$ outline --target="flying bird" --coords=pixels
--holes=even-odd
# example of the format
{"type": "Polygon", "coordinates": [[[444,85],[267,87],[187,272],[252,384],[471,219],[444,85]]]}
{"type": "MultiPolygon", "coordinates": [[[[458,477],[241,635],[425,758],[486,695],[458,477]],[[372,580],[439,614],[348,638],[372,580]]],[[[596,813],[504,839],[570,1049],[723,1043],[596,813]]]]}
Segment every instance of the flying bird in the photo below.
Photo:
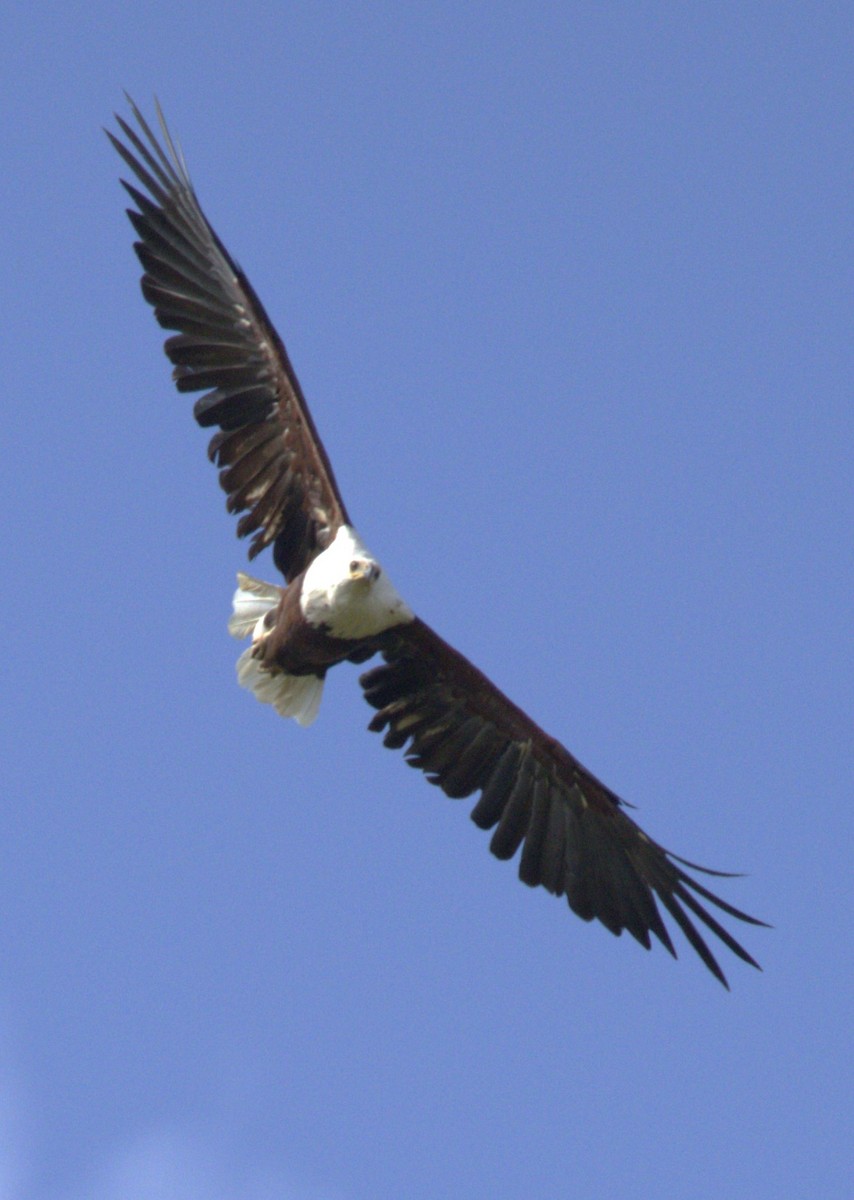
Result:
{"type": "Polygon", "coordinates": [[[742,922],[764,925],[716,895],[688,872],[725,876],[678,857],[650,838],[627,813],[624,802],[413,612],[355,530],[286,349],[245,274],[223,245],[200,207],[186,167],[158,108],[161,142],[128,97],[138,129],[116,116],[124,140],[106,132],[140,186],[121,180],[136,207],[127,211],[139,239],[134,247],[143,268],[142,291],[160,325],[171,332],[164,346],[179,393],[203,392],[193,409],[200,427],[218,427],[208,447],[231,513],[241,513],[236,534],[251,538],[249,560],[268,547],[286,586],[269,584],[239,572],[229,629],[235,637],[251,639],[237,663],[238,681],[280,714],[306,726],[317,716],[326,674],[338,662],[383,659],[359,678],[366,700],[376,711],[368,727],[451,798],[478,796],[470,817],[483,830],[493,830],[489,849],[500,859],[511,859],[521,847],[519,877],[565,899],[584,921],[598,920],[616,936],[626,930],[648,950],[653,934],[675,958],[676,952],[659,907],[665,909],[709,970],[728,988],[727,980],[706,940],[710,933],[747,964],[759,965],[710,911],[711,906],[742,922]]]}

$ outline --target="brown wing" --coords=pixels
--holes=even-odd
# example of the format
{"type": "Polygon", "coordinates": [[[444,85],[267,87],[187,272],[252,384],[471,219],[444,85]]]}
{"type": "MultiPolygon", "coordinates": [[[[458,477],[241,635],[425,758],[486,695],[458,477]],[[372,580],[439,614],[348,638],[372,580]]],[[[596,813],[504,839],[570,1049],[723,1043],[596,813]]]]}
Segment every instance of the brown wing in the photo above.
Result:
{"type": "Polygon", "coordinates": [[[165,341],[165,351],[174,365],[173,377],[180,392],[205,391],[193,409],[199,425],[221,427],[210,443],[209,454],[220,468],[220,482],[228,496],[228,511],[245,513],[237,525],[238,536],[254,535],[249,552],[250,559],[272,542],[276,565],[290,581],[330,542],[339,526],[349,521],[330,466],[284,346],[246,276],[230,256],[202,212],[183,162],[171,139],[158,106],[165,151],[134,104],[129,100],[142,136],[117,116],[126,144],[107,131],[114,146],[148,194],[122,180],[138,209],[127,212],[140,239],[134,247],[143,266],[142,291],[161,326],[179,332],[165,341]]]}
{"type": "Polygon", "coordinates": [[[681,860],[650,839],[625,812],[621,800],[590,773],[559,743],[548,736],[468,661],[419,620],[385,634],[384,663],[360,677],[367,701],[378,710],[368,728],[385,734],[385,746],[406,749],[406,760],[453,799],[481,793],[470,816],[482,829],[495,829],[489,848],[500,859],[510,859],[521,846],[519,877],[530,886],[540,884],[555,895],[565,895],[572,910],[585,920],[599,919],[616,936],[626,929],[648,950],[652,932],[675,957],[675,951],[656,901],[668,911],[706,966],[727,987],[726,978],[692,918],[697,918],[737,956],[754,966],[758,964],[696,897],[700,896],[732,917],[758,926],[763,924],[718,898],[682,869],[687,866],[711,875],[723,875],[681,860]]]}

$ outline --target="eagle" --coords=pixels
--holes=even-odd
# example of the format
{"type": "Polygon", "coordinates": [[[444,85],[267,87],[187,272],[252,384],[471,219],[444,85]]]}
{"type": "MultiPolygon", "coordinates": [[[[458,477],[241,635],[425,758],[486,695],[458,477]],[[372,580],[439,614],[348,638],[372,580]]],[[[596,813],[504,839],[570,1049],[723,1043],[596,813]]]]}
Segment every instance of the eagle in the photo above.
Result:
{"type": "Polygon", "coordinates": [[[249,643],[237,661],[238,682],[283,716],[307,726],[317,715],[326,675],[335,664],[381,658],[358,681],[374,713],[368,727],[452,799],[478,796],[470,815],[478,827],[492,831],[490,850],[500,859],[510,859],[522,848],[517,872],[524,883],[566,898],[570,909],[586,922],[596,919],[616,936],[625,930],[648,950],[653,936],[676,958],[676,951],[660,909],[665,909],[709,971],[728,989],[728,982],[707,941],[709,933],[746,964],[759,965],[710,910],[752,925],[765,925],[719,897],[690,873],[730,877],[677,856],[649,837],[627,813],[626,804],[410,608],[351,521],[287,351],[246,275],[224,246],[202,211],[183,159],[156,104],[161,141],[128,96],[136,126],[115,114],[123,138],[105,130],[136,182],[121,181],[135,207],[126,211],[139,239],[133,246],[144,270],[140,287],[160,326],[172,332],[164,343],[179,393],[202,393],[193,412],[199,426],[216,429],[208,448],[240,537],[250,537],[249,560],[269,547],[285,586],[270,584],[239,572],[229,631],[249,643]]]}

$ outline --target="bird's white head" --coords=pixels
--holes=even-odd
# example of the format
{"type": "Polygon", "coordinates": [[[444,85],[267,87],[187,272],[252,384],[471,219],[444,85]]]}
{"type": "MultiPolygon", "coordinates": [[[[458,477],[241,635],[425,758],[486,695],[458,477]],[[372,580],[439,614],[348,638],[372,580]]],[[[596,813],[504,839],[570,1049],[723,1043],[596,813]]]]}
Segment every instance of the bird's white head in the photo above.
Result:
{"type": "Polygon", "coordinates": [[[300,600],[301,610],[309,624],[324,626],[333,637],[356,639],[372,636],[398,624],[411,621],[415,616],[396,590],[378,562],[351,527],[342,526],[329,546],[312,561],[304,578],[300,600]]]}

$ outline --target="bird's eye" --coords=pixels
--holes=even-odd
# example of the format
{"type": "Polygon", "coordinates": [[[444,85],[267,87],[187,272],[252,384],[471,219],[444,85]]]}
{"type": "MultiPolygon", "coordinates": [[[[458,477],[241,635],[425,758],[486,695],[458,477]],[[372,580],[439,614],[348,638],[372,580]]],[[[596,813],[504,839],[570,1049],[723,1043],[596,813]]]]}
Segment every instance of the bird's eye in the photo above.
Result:
{"type": "Polygon", "coordinates": [[[359,570],[360,566],[359,561],[354,559],[350,562],[349,569],[351,573],[355,573],[359,570]]]}

